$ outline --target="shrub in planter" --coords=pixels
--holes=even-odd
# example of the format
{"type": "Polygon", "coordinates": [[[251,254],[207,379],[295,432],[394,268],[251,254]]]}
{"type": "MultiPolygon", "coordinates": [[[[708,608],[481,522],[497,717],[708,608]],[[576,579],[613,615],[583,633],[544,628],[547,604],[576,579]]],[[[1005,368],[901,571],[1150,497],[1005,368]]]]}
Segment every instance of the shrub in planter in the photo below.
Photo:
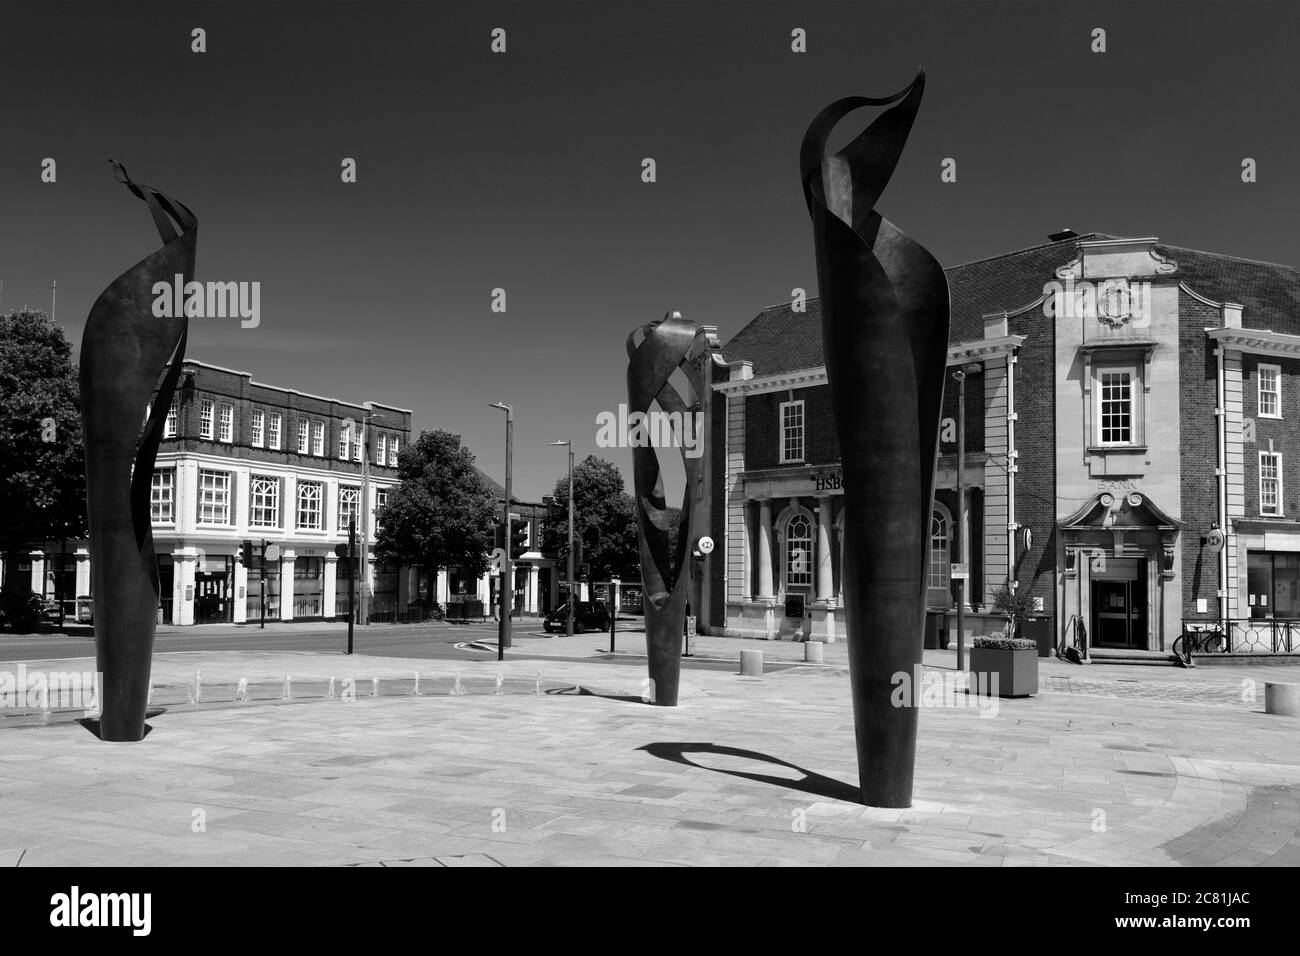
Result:
{"type": "MultiPolygon", "coordinates": [[[[1023,697],[1035,694],[1038,689],[1038,651],[1036,641],[1007,637],[976,637],[973,643],[970,660],[971,671],[976,675],[975,684],[980,681],[982,675],[997,675],[997,694],[1001,697],[1023,697]]],[[[982,678],[988,682],[991,690],[991,676],[982,678]]]]}

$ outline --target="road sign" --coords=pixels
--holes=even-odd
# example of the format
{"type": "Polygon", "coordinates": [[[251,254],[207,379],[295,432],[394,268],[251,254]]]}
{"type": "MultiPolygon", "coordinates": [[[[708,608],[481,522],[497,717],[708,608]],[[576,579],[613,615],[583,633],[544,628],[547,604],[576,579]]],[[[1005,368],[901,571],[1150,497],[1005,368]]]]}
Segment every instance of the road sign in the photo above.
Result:
{"type": "Polygon", "coordinates": [[[950,577],[954,580],[969,580],[969,572],[968,565],[964,563],[952,563],[950,577]]]}
{"type": "Polygon", "coordinates": [[[505,554],[504,548],[498,547],[492,550],[490,557],[490,569],[494,571],[500,571],[504,562],[505,554]]]}
{"type": "Polygon", "coordinates": [[[280,547],[275,544],[269,544],[265,550],[265,557],[267,561],[277,561],[280,557],[280,547]]]}
{"type": "Polygon", "coordinates": [[[714,542],[712,538],[708,536],[702,536],[698,542],[698,550],[705,555],[710,554],[714,548],[714,542]]]}
{"type": "Polygon", "coordinates": [[[340,558],[347,558],[349,553],[348,545],[344,543],[341,543],[335,546],[335,554],[340,558]]]}

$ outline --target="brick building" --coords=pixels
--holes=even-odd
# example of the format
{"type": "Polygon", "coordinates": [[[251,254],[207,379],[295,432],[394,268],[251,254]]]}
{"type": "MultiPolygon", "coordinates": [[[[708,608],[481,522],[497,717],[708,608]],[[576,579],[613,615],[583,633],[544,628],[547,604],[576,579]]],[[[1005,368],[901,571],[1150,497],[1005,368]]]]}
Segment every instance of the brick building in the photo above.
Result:
{"type": "MultiPolygon", "coordinates": [[[[347,615],[347,564],[338,560],[334,548],[348,539],[349,520],[355,518],[358,537],[366,526],[373,546],[376,513],[396,482],[396,459],[410,439],[410,411],[376,403],[354,404],[254,382],[249,374],[186,359],[168,415],[152,481],[151,510],[160,581],[162,621],[181,625],[253,620],[261,616],[261,577],[240,563],[241,542],[269,543],[279,555],[267,562],[266,615],[269,620],[330,620],[347,615]],[[346,420],[359,424],[370,421],[365,450],[360,428],[347,429],[346,420]]],[[[84,541],[66,549],[56,543],[33,555],[33,581],[62,577],[57,586],[47,583],[46,593],[90,595],[89,551],[84,541]]],[[[362,586],[370,590],[372,620],[383,620],[409,601],[399,569],[376,565],[372,556],[362,586]]]]}
{"type": "MultiPolygon", "coordinates": [[[[956,499],[957,390],[951,376],[946,390],[932,526],[929,606],[938,613],[954,607],[950,570],[966,544],[972,631],[981,634],[998,626],[989,611],[995,591],[1004,585],[1030,593],[1058,636],[1081,621],[1096,647],[1166,652],[1187,622],[1227,622],[1240,649],[1260,649],[1258,621],[1300,617],[1300,496],[1285,467],[1300,454],[1300,276],[1288,267],[1164,245],[1155,240],[1064,233],[1041,245],[948,269],[952,316],[949,369],[965,371],[965,508],[956,499]]],[[[715,552],[708,560],[708,623],[714,632],[779,638],[799,632],[832,642],[844,633],[840,587],[842,508],[838,451],[822,354],[819,303],[809,299],[803,312],[785,304],[763,310],[716,354],[711,414],[710,493],[715,552]]]]}

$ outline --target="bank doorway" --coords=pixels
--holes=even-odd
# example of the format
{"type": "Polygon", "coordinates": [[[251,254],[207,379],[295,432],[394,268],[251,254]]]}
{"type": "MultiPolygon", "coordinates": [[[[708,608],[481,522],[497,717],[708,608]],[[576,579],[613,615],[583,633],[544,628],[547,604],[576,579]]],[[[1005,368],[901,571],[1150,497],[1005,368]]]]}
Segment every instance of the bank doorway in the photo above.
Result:
{"type": "Polygon", "coordinates": [[[1137,559],[1110,559],[1104,572],[1094,572],[1091,590],[1092,615],[1091,642],[1094,646],[1127,649],[1146,649],[1148,640],[1147,611],[1148,598],[1145,561],[1137,559]]]}

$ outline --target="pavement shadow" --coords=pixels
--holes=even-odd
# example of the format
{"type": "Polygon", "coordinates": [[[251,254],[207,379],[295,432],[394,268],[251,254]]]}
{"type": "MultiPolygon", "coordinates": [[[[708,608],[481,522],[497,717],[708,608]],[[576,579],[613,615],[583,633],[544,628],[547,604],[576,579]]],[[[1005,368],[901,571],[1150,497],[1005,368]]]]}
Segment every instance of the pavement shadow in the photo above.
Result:
{"type": "MultiPolygon", "coordinates": [[[[101,723],[99,719],[95,718],[85,718],[77,720],[77,723],[98,738],[102,740],[101,728],[101,723]]],[[[153,718],[161,715],[166,712],[165,708],[151,709],[146,711],[146,719],[153,718]]],[[[154,728],[149,723],[144,724],[144,737],[148,736],[154,728]]]]}
{"type": "Polygon", "coordinates": [[[652,705],[652,702],[645,699],[640,695],[603,692],[582,686],[567,686],[547,689],[545,693],[549,695],[574,696],[591,696],[614,701],[641,704],[652,705]]]}
{"type": "Polygon", "coordinates": [[[857,804],[862,801],[858,787],[825,776],[771,756],[748,750],[717,745],[712,743],[656,742],[638,748],[664,760],[762,783],[778,786],[820,797],[857,804]],[[750,772],[704,766],[689,759],[686,755],[693,753],[726,756],[767,763],[793,770],[804,776],[799,780],[750,772]]]}

